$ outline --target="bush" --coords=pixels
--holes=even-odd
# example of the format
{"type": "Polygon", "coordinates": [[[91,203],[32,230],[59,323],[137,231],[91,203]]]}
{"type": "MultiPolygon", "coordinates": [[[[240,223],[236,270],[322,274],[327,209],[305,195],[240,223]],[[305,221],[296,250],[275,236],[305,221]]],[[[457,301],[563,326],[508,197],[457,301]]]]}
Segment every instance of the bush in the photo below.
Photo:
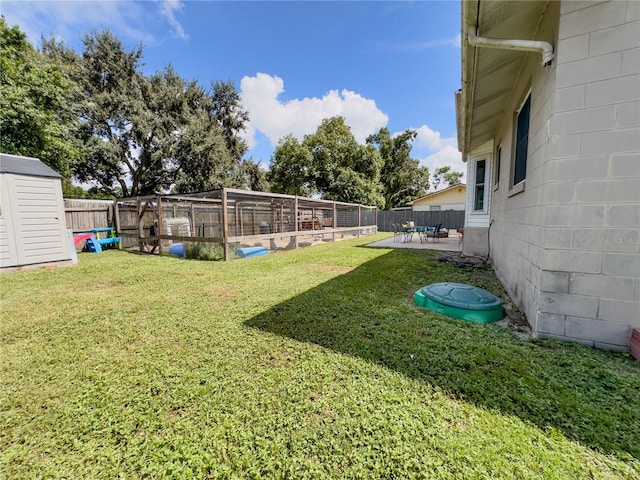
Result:
{"type": "Polygon", "coordinates": [[[202,243],[199,242],[195,243],[191,243],[185,244],[185,253],[187,258],[209,261],[218,261],[224,259],[224,250],[222,245],[213,243],[202,243]]]}

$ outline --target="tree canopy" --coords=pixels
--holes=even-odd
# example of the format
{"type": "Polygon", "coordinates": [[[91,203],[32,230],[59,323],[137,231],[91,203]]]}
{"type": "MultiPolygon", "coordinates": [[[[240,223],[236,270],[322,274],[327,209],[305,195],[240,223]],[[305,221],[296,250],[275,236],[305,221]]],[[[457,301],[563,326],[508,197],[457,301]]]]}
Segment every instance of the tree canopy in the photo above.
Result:
{"type": "MultiPolygon", "coordinates": [[[[419,160],[410,157],[417,131],[409,129],[393,137],[387,128],[381,128],[377,133],[367,137],[365,146],[358,144],[342,117],[333,117],[323,121],[314,134],[306,135],[301,142],[291,135],[282,138],[275,149],[268,178],[273,192],[303,196],[319,196],[324,199],[367,204],[387,209],[404,206],[409,202],[428,194],[431,174],[426,166],[421,166],[419,160]]],[[[461,182],[462,172],[452,172],[450,166],[437,169],[434,179],[434,188],[441,184],[453,185],[461,182]]]]}
{"type": "Polygon", "coordinates": [[[239,97],[231,82],[216,82],[211,92],[194,82],[181,78],[170,65],[152,76],[145,76],[141,69],[142,47],[127,50],[119,40],[107,31],[84,36],[84,49],[77,73],[85,95],[79,105],[82,139],[87,154],[74,173],[81,181],[98,183],[103,190],[114,195],[131,196],[148,194],[172,188],[181,193],[219,188],[223,186],[238,186],[244,183],[242,159],[246,146],[238,136],[249,116],[240,108],[239,97]]]}
{"type": "Polygon", "coordinates": [[[417,131],[408,129],[404,132],[393,137],[387,128],[381,128],[377,134],[372,135],[367,138],[367,143],[377,147],[383,160],[383,164],[380,176],[386,209],[402,206],[415,199],[426,195],[429,185],[429,171],[427,167],[420,166],[419,161],[411,158],[412,143],[417,135],[417,131]]]}
{"type": "MultiPolygon", "coordinates": [[[[230,187],[276,192],[394,208],[426,194],[429,186],[429,171],[410,155],[417,132],[410,129],[393,137],[385,127],[369,137],[364,145],[358,143],[342,116],[328,118],[301,141],[290,135],[280,140],[272,156],[270,169],[266,171],[251,159],[243,159],[249,148],[242,136],[250,115],[242,108],[240,95],[231,80],[211,82],[208,88],[181,77],[170,65],[151,75],[143,73],[143,46],[129,49],[107,30],[84,35],[82,52],[78,53],[53,39],[43,38],[40,52],[33,48],[18,27],[9,28],[3,17],[0,21],[0,150],[9,153],[38,157],[62,175],[65,194],[72,196],[134,196],[166,191],[184,193],[230,187]],[[94,186],[87,191],[72,184],[71,179],[94,186]]],[[[433,173],[432,188],[459,183],[463,173],[444,166],[433,173]]]]}
{"type": "Polygon", "coordinates": [[[80,148],[73,134],[76,124],[72,109],[73,97],[77,93],[75,83],[69,79],[63,66],[51,61],[33,48],[18,27],[8,28],[4,18],[0,16],[0,150],[6,153],[27,156],[37,157],[65,177],[70,176],[75,163],[80,155],[80,148]]]}
{"type": "Polygon", "coordinates": [[[435,170],[432,185],[434,190],[436,190],[460,184],[464,173],[456,171],[452,171],[450,166],[444,166],[435,170]]]}
{"type": "Polygon", "coordinates": [[[1,67],[0,72],[0,147],[4,152],[38,157],[67,178],[64,184],[67,192],[77,197],[79,189],[70,183],[71,177],[89,185],[94,184],[101,193],[113,196],[135,196],[171,189],[180,193],[229,187],[265,186],[265,174],[250,160],[242,160],[248,146],[240,136],[250,118],[241,105],[239,95],[232,81],[215,81],[208,89],[179,76],[171,66],[152,75],[145,75],[142,69],[143,50],[141,46],[128,50],[119,39],[107,30],[84,35],[83,51],[79,54],[52,39],[43,38],[41,52],[34,50],[18,27],[8,28],[3,18],[0,24],[1,67]]]}
{"type": "Polygon", "coordinates": [[[381,193],[380,180],[382,161],[379,153],[372,145],[359,145],[342,117],[338,116],[323,120],[314,134],[306,135],[301,143],[291,135],[281,139],[274,153],[268,178],[273,192],[310,196],[317,195],[324,199],[381,206],[384,206],[384,199],[381,193]]]}

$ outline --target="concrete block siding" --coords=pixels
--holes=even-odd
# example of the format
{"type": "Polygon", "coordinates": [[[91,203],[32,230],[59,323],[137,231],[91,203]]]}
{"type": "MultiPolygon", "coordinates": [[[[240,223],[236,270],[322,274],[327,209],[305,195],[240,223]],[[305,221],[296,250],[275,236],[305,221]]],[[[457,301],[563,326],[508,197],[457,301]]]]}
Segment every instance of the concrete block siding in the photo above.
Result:
{"type": "Polygon", "coordinates": [[[557,86],[551,130],[552,141],[557,147],[552,149],[546,174],[547,190],[545,238],[537,321],[538,335],[570,339],[606,348],[625,348],[628,344],[631,328],[640,326],[640,306],[637,290],[640,279],[640,106],[640,34],[637,2],[614,1],[597,3],[562,2],[559,24],[557,86]]]}
{"type": "Polygon", "coordinates": [[[564,1],[545,15],[543,28],[557,28],[556,62],[545,69],[539,68],[539,58],[530,57],[515,86],[511,103],[505,107],[503,120],[493,142],[503,150],[499,185],[492,194],[490,240],[491,259],[498,275],[512,295],[521,305],[536,335],[574,341],[601,348],[627,349],[632,327],[640,327],[640,34],[640,1],[564,1]],[[526,182],[520,192],[511,192],[508,185],[513,135],[513,115],[529,85],[533,94],[526,182]]]}
{"type": "Polygon", "coordinates": [[[538,335],[569,339],[606,348],[625,348],[628,344],[631,328],[640,326],[640,304],[637,291],[640,280],[640,90],[640,34],[640,23],[635,2],[616,1],[596,3],[563,2],[559,21],[556,93],[551,128],[552,148],[546,172],[546,219],[539,300],[536,325],[538,335]]]}

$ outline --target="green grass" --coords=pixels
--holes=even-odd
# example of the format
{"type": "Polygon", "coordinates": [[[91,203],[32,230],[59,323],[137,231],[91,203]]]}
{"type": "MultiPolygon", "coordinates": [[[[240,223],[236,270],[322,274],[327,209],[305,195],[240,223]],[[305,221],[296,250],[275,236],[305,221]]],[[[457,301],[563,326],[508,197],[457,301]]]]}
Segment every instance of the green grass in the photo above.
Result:
{"type": "Polygon", "coordinates": [[[435,260],[437,252],[365,248],[368,239],[352,240],[233,262],[210,262],[107,251],[100,255],[81,254],[78,266],[0,275],[0,478],[345,478],[539,479],[640,478],[640,365],[627,354],[606,352],[552,341],[521,341],[506,327],[469,324],[417,308],[411,300],[414,290],[439,280],[472,283],[503,297],[503,290],[491,272],[461,269],[435,260]]]}

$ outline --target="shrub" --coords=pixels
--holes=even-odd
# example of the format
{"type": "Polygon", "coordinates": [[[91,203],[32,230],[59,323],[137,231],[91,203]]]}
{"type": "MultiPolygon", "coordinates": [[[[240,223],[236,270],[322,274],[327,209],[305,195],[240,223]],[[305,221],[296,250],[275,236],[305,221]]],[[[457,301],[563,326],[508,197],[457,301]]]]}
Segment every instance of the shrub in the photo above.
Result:
{"type": "Polygon", "coordinates": [[[206,243],[197,242],[185,244],[185,253],[187,258],[209,261],[218,261],[224,259],[224,250],[222,245],[214,243],[206,243]]]}

